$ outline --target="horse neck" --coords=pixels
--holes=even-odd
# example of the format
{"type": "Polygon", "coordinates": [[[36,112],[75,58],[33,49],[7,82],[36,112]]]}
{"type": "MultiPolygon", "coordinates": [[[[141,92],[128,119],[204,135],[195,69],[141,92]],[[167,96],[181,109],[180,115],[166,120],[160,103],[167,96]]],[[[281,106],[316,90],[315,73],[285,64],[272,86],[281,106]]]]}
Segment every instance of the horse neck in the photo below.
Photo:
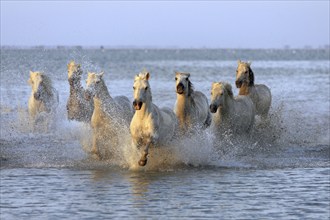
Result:
{"type": "Polygon", "coordinates": [[[81,87],[81,78],[80,76],[76,78],[69,78],[68,80],[71,88],[72,87],[77,88],[81,87]]]}
{"type": "Polygon", "coordinates": [[[100,83],[99,81],[98,87],[96,93],[96,95],[94,97],[94,104],[97,106],[101,104],[108,103],[113,103],[114,101],[110,95],[108,89],[103,80],[100,83]]]}
{"type": "Polygon", "coordinates": [[[233,97],[231,97],[227,95],[225,99],[225,101],[222,108],[220,109],[218,109],[217,114],[216,112],[218,118],[222,121],[224,121],[230,117],[231,110],[232,112],[233,110],[234,101],[233,97]]]}
{"type": "Polygon", "coordinates": [[[71,79],[69,80],[70,88],[70,94],[79,94],[83,92],[83,88],[81,84],[80,79],[74,79],[76,80],[71,79]]]}
{"type": "Polygon", "coordinates": [[[250,91],[251,88],[249,88],[253,86],[249,86],[246,82],[243,82],[239,90],[239,95],[249,95],[250,91]]]}
{"type": "Polygon", "coordinates": [[[184,118],[189,114],[191,110],[195,103],[191,95],[190,96],[186,95],[177,94],[177,99],[176,112],[179,117],[184,118]]]}

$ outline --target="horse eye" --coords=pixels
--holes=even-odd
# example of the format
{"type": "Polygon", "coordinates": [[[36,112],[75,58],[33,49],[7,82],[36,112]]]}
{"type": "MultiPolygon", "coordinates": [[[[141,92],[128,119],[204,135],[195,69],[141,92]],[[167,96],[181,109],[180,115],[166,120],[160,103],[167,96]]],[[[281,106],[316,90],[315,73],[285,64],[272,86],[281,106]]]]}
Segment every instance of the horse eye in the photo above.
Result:
{"type": "Polygon", "coordinates": [[[211,95],[213,95],[213,92],[211,92],[211,95]]]}
{"type": "Polygon", "coordinates": [[[175,77],[175,81],[177,81],[177,77],[175,77]]]}
{"type": "Polygon", "coordinates": [[[145,87],[145,90],[149,89],[147,88],[149,87],[145,87]]]}
{"type": "Polygon", "coordinates": [[[135,90],[135,87],[133,85],[133,90],[135,90]]]}

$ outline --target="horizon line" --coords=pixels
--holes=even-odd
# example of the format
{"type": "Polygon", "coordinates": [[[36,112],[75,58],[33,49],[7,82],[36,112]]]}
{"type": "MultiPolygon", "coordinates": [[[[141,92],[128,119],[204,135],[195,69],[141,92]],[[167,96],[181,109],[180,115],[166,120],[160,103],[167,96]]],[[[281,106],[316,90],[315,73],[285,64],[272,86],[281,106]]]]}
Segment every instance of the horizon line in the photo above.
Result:
{"type": "Polygon", "coordinates": [[[169,46],[154,46],[148,45],[144,46],[124,45],[113,46],[109,45],[0,45],[1,49],[3,48],[6,49],[36,49],[36,48],[55,49],[102,49],[100,50],[107,49],[174,49],[172,50],[179,49],[222,49],[226,50],[230,49],[237,50],[243,49],[241,50],[272,50],[270,49],[277,50],[286,50],[293,49],[291,50],[300,49],[306,49],[304,50],[313,49],[330,49],[330,45],[328,44],[324,44],[326,45],[319,45],[318,47],[314,47],[309,45],[307,45],[303,47],[292,47],[289,45],[285,45],[282,47],[270,47],[268,48],[260,47],[208,47],[204,46],[200,47],[191,47],[169,46]]]}

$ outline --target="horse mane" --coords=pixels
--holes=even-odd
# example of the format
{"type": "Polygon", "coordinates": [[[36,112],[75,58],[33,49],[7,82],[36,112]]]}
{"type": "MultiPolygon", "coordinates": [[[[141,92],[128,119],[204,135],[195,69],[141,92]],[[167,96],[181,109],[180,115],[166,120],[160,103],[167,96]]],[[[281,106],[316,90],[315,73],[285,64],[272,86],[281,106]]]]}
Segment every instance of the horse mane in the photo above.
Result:
{"type": "Polygon", "coordinates": [[[44,86],[45,90],[48,94],[48,95],[52,96],[53,94],[53,89],[54,89],[52,85],[52,81],[49,77],[49,76],[46,75],[42,73],[41,72],[42,82],[45,86],[45,88],[44,86]]]}
{"type": "Polygon", "coordinates": [[[227,92],[230,97],[233,98],[232,86],[230,84],[226,82],[219,82],[220,85],[224,86],[224,88],[227,92]]]}
{"type": "Polygon", "coordinates": [[[192,83],[189,79],[188,77],[188,96],[191,96],[194,92],[194,87],[192,83]]]}
{"type": "Polygon", "coordinates": [[[228,94],[232,99],[233,97],[232,86],[228,83],[225,83],[225,88],[228,94]]]}
{"type": "Polygon", "coordinates": [[[254,86],[254,74],[250,66],[248,66],[249,72],[249,85],[247,86],[254,86]]]}

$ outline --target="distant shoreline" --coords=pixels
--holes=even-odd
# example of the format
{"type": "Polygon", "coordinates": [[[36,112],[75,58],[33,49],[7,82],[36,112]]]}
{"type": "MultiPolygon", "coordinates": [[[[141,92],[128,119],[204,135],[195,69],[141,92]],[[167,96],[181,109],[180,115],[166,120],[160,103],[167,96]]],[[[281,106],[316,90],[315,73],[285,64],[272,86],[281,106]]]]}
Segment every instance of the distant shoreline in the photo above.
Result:
{"type": "Polygon", "coordinates": [[[324,45],[322,48],[321,46],[317,48],[307,46],[302,48],[292,48],[288,46],[286,46],[282,48],[233,48],[199,47],[160,47],[146,46],[142,47],[138,46],[87,46],[73,46],[75,45],[69,46],[45,46],[41,45],[37,46],[31,46],[1,45],[1,49],[42,49],[69,50],[73,50],[71,49],[80,50],[98,50],[96,49],[103,50],[157,50],[330,50],[330,45],[324,45]]]}

